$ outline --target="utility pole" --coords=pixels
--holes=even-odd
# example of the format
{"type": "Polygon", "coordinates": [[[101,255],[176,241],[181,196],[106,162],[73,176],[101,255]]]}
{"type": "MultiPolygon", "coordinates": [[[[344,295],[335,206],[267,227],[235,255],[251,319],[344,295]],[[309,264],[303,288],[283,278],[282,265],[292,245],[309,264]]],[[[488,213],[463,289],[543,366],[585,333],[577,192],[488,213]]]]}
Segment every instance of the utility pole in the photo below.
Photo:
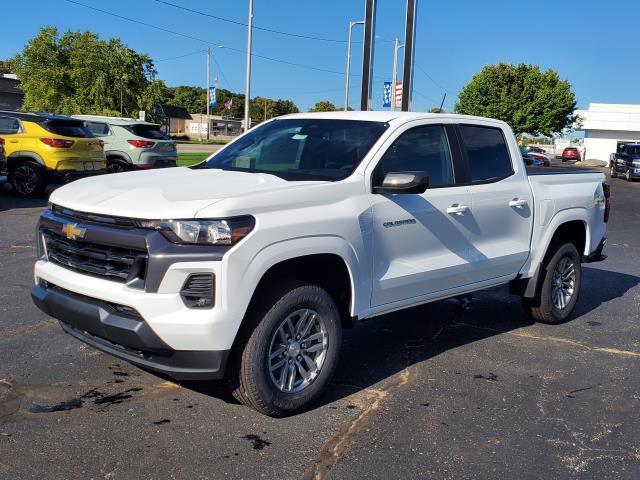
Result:
{"type": "Polygon", "coordinates": [[[391,110],[395,112],[396,106],[396,88],[397,78],[398,56],[399,50],[405,46],[398,41],[397,37],[394,43],[394,59],[393,63],[392,86],[392,97],[391,110]]]}
{"type": "Polygon", "coordinates": [[[252,39],[253,4],[253,0],[249,0],[248,29],[247,37],[246,72],[245,97],[244,120],[244,132],[248,131],[250,127],[250,94],[251,72],[252,39]]]}
{"type": "Polygon", "coordinates": [[[211,49],[207,47],[207,70],[206,74],[207,82],[207,93],[206,97],[207,101],[206,109],[207,121],[207,140],[211,139],[210,138],[210,106],[211,102],[210,81],[210,73],[211,53],[211,49]]]}
{"type": "Polygon", "coordinates": [[[120,79],[121,80],[120,85],[120,117],[123,117],[123,84],[126,77],[126,76],[127,75],[123,74],[120,79]]]}
{"type": "Polygon", "coordinates": [[[365,21],[349,21],[348,44],[347,57],[346,74],[345,91],[344,110],[347,111],[348,110],[349,98],[350,71],[351,52],[352,34],[352,30],[355,25],[364,25],[365,21]]]}
{"type": "Polygon", "coordinates": [[[415,40],[417,8],[417,4],[418,0],[407,0],[407,6],[405,28],[405,42],[404,40],[405,49],[404,53],[403,80],[402,111],[411,111],[412,105],[413,75],[413,71],[415,51],[415,40]]]}
{"type": "Polygon", "coordinates": [[[372,75],[373,67],[375,31],[376,15],[376,0],[365,0],[365,27],[363,47],[363,56],[361,86],[361,95],[360,110],[365,111],[371,110],[372,75]]]}

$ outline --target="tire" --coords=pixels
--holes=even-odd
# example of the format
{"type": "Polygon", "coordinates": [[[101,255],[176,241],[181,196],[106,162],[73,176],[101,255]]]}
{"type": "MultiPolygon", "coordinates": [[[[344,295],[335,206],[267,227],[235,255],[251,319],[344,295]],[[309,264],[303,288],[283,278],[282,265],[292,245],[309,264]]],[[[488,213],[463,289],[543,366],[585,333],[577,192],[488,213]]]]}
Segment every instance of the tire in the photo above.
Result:
{"type": "Polygon", "coordinates": [[[279,417],[291,415],[302,410],[320,396],[337,367],[341,342],[341,326],[339,312],[333,300],[325,290],[312,284],[293,280],[283,282],[264,295],[249,312],[232,352],[226,374],[226,380],[235,398],[242,403],[268,416],[279,417]],[[288,334],[292,332],[287,319],[292,327],[299,327],[305,335],[299,341],[293,336],[287,341],[288,334]],[[313,337],[311,347],[308,342],[304,349],[302,339],[313,337]],[[307,369],[308,380],[304,378],[298,364],[307,369]],[[314,373],[312,365],[320,366],[314,373]],[[282,382],[282,371],[286,377],[282,382]],[[303,356],[311,360],[310,364],[303,356]],[[281,362],[285,363],[276,368],[281,362]]]}
{"type": "Polygon", "coordinates": [[[130,165],[126,161],[116,158],[107,160],[106,173],[110,174],[113,173],[119,173],[131,170],[130,169],[130,165]]]}
{"type": "Polygon", "coordinates": [[[610,177],[612,178],[616,178],[617,176],[617,175],[614,164],[612,164],[610,168],[610,177]]]}
{"type": "Polygon", "coordinates": [[[630,173],[630,169],[628,167],[624,176],[625,180],[631,182],[632,180],[630,173]]]}
{"type": "Polygon", "coordinates": [[[30,160],[25,160],[18,163],[12,167],[9,173],[9,182],[12,185],[14,194],[23,198],[28,198],[39,197],[43,195],[46,187],[45,170],[41,165],[34,161],[30,160]]]}
{"type": "Polygon", "coordinates": [[[580,256],[575,246],[570,243],[562,243],[554,245],[553,250],[545,261],[541,274],[541,284],[535,297],[522,299],[524,309],[531,318],[539,322],[550,324],[558,324],[567,320],[572,313],[578,299],[581,285],[581,267],[580,256]],[[555,282],[559,280],[558,273],[565,272],[563,287],[567,291],[571,292],[569,298],[555,296],[564,292],[556,286],[555,282]],[[570,266],[573,267],[572,283],[566,280],[569,276],[570,266]]]}

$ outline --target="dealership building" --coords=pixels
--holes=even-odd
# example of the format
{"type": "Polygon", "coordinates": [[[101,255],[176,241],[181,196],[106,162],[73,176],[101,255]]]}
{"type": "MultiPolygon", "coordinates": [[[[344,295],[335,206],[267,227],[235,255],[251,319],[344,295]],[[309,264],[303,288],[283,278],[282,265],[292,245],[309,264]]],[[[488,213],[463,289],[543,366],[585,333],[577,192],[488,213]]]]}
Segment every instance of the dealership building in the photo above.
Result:
{"type": "Polygon", "coordinates": [[[592,160],[608,163],[610,154],[616,152],[619,144],[624,143],[640,143],[640,105],[590,103],[588,110],[580,110],[576,112],[582,120],[578,130],[584,131],[584,137],[585,159],[592,160]]]}

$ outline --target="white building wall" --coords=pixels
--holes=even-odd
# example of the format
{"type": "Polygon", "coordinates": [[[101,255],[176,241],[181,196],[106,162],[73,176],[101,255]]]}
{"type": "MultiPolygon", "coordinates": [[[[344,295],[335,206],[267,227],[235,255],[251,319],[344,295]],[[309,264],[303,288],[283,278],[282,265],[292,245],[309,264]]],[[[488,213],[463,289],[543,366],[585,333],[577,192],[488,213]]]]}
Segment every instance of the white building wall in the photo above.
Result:
{"type": "Polygon", "coordinates": [[[586,149],[586,160],[595,160],[608,163],[610,154],[616,152],[618,142],[623,141],[633,143],[640,142],[640,132],[626,131],[598,130],[589,130],[587,133],[588,136],[584,139],[584,145],[586,149]]]}

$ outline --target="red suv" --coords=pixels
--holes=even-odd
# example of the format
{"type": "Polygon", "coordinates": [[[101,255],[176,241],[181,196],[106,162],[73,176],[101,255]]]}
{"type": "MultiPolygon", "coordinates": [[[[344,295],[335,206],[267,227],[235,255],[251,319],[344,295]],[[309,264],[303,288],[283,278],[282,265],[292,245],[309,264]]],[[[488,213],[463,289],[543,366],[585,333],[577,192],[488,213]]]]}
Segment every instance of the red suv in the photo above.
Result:
{"type": "Polygon", "coordinates": [[[562,161],[565,162],[569,160],[581,161],[581,158],[579,150],[575,147],[568,147],[563,150],[562,155],[562,161]]]}

